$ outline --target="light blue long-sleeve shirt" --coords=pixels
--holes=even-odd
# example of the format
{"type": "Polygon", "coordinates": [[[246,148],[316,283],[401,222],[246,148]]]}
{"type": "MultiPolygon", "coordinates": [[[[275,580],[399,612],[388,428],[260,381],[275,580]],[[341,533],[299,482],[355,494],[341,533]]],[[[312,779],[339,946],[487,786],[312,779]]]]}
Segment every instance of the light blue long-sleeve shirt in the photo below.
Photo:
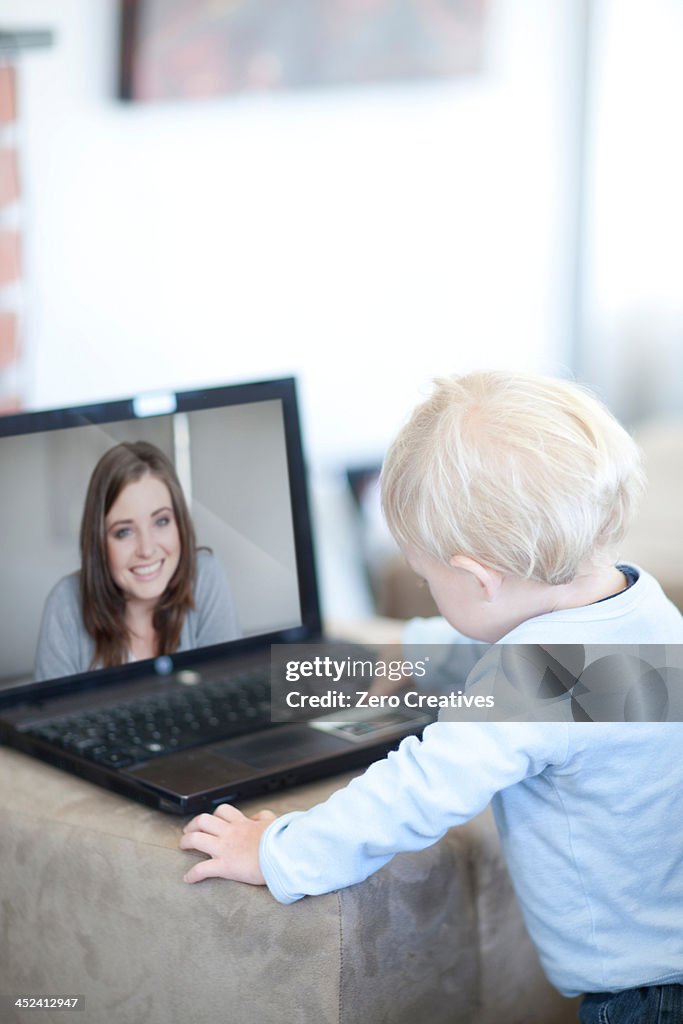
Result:
{"type": "MultiPolygon", "coordinates": [[[[277,818],[262,837],[260,865],[272,894],[283,903],[343,887],[365,879],[400,851],[419,850],[437,841],[451,827],[466,822],[491,801],[513,883],[531,936],[550,980],[566,995],[683,980],[683,724],[438,722],[425,730],[422,740],[409,736],[398,749],[318,807],[277,818]]],[[[651,576],[641,571],[637,582],[621,594],[592,606],[551,613],[522,624],[504,638],[505,642],[536,643],[683,644],[683,619],[651,576]]],[[[411,624],[406,634],[411,643],[462,640],[444,623],[411,624]]]]}

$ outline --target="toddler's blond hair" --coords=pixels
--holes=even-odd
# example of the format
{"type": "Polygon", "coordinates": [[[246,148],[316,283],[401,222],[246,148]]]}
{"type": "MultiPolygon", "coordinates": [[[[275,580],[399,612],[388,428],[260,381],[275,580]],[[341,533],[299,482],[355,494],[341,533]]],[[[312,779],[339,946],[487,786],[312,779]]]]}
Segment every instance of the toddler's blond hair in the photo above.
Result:
{"type": "Polygon", "coordinates": [[[644,489],[644,477],[636,444],[601,402],[584,387],[558,379],[496,371],[483,371],[436,380],[434,393],[416,409],[391,446],[382,470],[382,501],[388,525],[396,540],[446,563],[456,554],[466,555],[505,574],[556,584],[571,582],[581,567],[612,563],[644,489]]]}

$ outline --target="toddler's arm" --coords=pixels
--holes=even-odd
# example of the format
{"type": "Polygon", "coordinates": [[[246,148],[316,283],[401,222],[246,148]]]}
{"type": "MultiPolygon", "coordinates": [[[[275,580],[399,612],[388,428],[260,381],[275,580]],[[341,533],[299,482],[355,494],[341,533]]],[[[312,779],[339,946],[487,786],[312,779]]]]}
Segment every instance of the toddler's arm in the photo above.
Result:
{"type": "Polygon", "coordinates": [[[218,862],[214,868],[200,866],[191,881],[213,874],[258,884],[264,880],[277,900],[288,904],[307,894],[319,894],[360,882],[389,861],[397,852],[422,849],[434,843],[452,826],[464,823],[485,807],[495,792],[541,771],[550,763],[558,763],[566,759],[568,727],[554,722],[551,728],[515,723],[442,723],[427,727],[422,740],[409,736],[395,753],[371,766],[364,775],[307,812],[294,812],[267,822],[263,819],[251,822],[238,812],[233,824],[220,825],[199,842],[193,832],[183,837],[182,847],[207,853],[218,862]],[[257,852],[260,860],[258,872],[255,867],[257,852]]]}

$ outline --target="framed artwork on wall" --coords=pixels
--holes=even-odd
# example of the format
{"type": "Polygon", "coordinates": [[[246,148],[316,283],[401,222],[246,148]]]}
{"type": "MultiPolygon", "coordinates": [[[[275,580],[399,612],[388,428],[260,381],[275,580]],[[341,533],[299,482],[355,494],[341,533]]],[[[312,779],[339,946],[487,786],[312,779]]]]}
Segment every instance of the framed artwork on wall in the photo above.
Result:
{"type": "Polygon", "coordinates": [[[455,77],[477,73],[482,67],[486,17],[489,0],[270,0],[121,0],[120,97],[127,100],[148,101],[221,96],[249,92],[455,77]]]}

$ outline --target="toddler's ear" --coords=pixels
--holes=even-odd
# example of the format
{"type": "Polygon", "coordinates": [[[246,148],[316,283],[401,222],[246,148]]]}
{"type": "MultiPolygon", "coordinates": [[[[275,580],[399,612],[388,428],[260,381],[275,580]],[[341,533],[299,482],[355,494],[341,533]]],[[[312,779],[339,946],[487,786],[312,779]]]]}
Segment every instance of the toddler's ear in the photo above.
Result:
{"type": "Polygon", "coordinates": [[[461,555],[454,555],[449,562],[449,566],[468,572],[481,587],[486,601],[494,601],[498,595],[503,579],[503,574],[467,556],[461,555]]]}

